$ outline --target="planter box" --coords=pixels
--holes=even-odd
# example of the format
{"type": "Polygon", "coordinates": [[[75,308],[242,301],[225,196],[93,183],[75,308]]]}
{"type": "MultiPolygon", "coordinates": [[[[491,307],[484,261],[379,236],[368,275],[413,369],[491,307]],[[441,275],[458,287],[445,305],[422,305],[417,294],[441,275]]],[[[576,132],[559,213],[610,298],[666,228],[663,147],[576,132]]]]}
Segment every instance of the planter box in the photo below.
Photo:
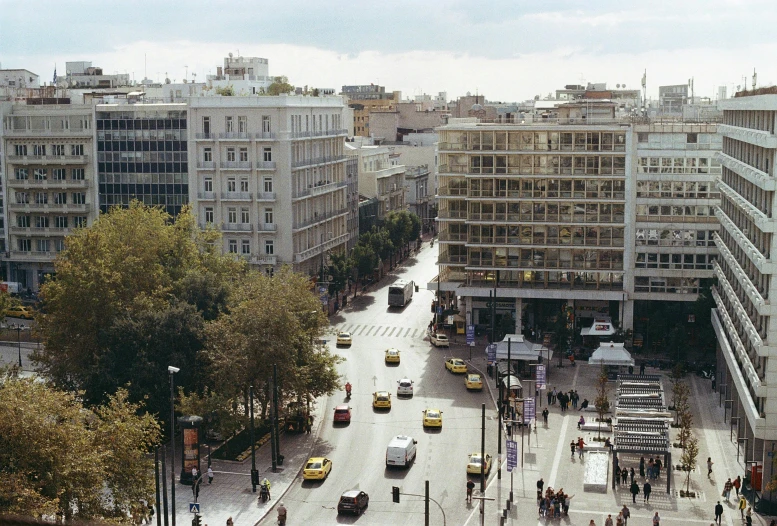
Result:
{"type": "Polygon", "coordinates": [[[607,493],[607,489],[609,466],[609,453],[602,451],[589,451],[585,456],[585,469],[583,481],[583,489],[588,492],[607,493]]]}

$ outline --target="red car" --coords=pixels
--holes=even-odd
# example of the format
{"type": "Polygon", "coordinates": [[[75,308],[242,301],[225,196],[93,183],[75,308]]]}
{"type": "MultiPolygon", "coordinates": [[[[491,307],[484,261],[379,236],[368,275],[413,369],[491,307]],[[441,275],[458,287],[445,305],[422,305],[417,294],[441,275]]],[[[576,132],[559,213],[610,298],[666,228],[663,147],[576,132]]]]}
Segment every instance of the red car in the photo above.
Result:
{"type": "Polygon", "coordinates": [[[351,409],[349,405],[338,405],[334,410],[334,422],[342,422],[349,423],[351,419],[351,409]]]}

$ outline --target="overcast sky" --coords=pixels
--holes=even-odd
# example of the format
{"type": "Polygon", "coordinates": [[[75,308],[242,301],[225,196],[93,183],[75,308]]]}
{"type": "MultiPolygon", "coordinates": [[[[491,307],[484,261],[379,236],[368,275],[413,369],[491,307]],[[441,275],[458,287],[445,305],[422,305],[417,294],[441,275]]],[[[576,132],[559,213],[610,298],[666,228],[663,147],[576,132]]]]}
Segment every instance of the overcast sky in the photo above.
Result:
{"type": "Polygon", "coordinates": [[[129,72],[138,82],[146,75],[157,82],[167,77],[179,81],[195,73],[200,81],[219,66],[228,53],[269,58],[270,75],[288,75],[291,84],[340,89],[343,84],[380,84],[409,96],[447,91],[449,99],[475,91],[494,101],[518,101],[546,94],[567,84],[606,82],[609,87],[639,88],[643,70],[647,70],[648,97],[656,98],[659,85],[686,83],[693,76],[696,95],[715,97],[720,84],[732,90],[746,81],[749,87],[755,67],[759,86],[777,84],[777,0],[641,0],[551,1],[501,0],[396,0],[347,2],[287,0],[264,1],[66,0],[0,0],[0,65],[4,68],[26,68],[40,75],[42,83],[51,81],[56,63],[58,74],[64,74],[66,61],[90,61],[108,73],[129,72]]]}

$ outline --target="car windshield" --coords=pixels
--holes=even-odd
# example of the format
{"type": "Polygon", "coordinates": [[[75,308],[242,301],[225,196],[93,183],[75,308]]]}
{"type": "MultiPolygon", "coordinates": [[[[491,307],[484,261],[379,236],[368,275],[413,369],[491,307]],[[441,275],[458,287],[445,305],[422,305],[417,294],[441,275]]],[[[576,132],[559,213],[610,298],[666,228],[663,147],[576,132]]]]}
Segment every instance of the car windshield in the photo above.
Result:
{"type": "Polygon", "coordinates": [[[306,469],[319,469],[322,467],[322,463],[317,461],[318,462],[310,462],[306,465],[306,469]]]}
{"type": "Polygon", "coordinates": [[[377,398],[378,401],[386,401],[388,400],[388,396],[384,395],[378,395],[377,398]]]}
{"type": "Polygon", "coordinates": [[[439,418],[439,412],[433,411],[427,411],[426,415],[428,419],[429,418],[439,418]]]}
{"type": "Polygon", "coordinates": [[[350,336],[350,334],[346,333],[341,333],[339,336],[342,338],[349,338],[350,336]]]}
{"type": "Polygon", "coordinates": [[[446,335],[438,334],[437,337],[439,339],[447,339],[447,336],[446,335]]]}
{"type": "Polygon", "coordinates": [[[348,413],[348,409],[336,409],[335,413],[336,412],[338,414],[346,414],[348,413]]]}
{"type": "Polygon", "coordinates": [[[454,365],[463,365],[463,361],[459,360],[453,360],[452,363],[454,365]]]}
{"type": "Polygon", "coordinates": [[[469,378],[469,380],[475,382],[480,380],[480,377],[477,375],[470,375],[469,378]]]}
{"type": "Polygon", "coordinates": [[[470,463],[475,464],[480,464],[481,462],[481,457],[477,456],[478,457],[474,456],[470,458],[470,463]]]}
{"type": "Polygon", "coordinates": [[[408,381],[402,381],[401,383],[400,381],[400,386],[403,387],[407,387],[411,386],[411,383],[408,381]]]}

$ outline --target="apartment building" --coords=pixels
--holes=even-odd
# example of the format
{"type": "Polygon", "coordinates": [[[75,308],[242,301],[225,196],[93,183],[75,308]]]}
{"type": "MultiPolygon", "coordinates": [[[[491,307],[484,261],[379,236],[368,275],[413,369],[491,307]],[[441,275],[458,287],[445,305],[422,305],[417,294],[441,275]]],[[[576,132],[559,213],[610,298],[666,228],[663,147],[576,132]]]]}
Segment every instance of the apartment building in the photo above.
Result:
{"type": "Polygon", "coordinates": [[[370,145],[364,145],[358,142],[346,142],[345,147],[346,154],[358,159],[358,169],[359,193],[366,198],[377,198],[379,202],[376,221],[380,222],[389,212],[402,210],[406,209],[405,188],[405,177],[406,167],[398,162],[399,154],[393,151],[390,147],[370,145]]]}
{"type": "Polygon", "coordinates": [[[53,272],[53,260],[56,254],[64,248],[64,240],[73,228],[91,224],[98,214],[94,156],[94,119],[92,106],[61,104],[56,106],[16,104],[7,109],[3,117],[2,149],[5,153],[3,175],[8,223],[6,230],[6,274],[9,280],[20,282],[23,287],[37,290],[45,275],[53,272]]]}
{"type": "Polygon", "coordinates": [[[419,166],[407,166],[405,173],[405,185],[407,189],[407,203],[409,211],[419,217],[424,232],[430,228],[432,219],[430,213],[430,203],[433,196],[430,184],[430,174],[429,165],[421,165],[419,166]]]}
{"type": "Polygon", "coordinates": [[[713,235],[721,255],[713,265],[718,284],[713,293],[717,308],[712,311],[712,321],[717,337],[717,370],[718,400],[725,408],[725,417],[734,432],[749,469],[752,464],[762,464],[764,482],[770,480],[774,474],[773,453],[777,436],[777,358],[777,323],[777,311],[771,301],[777,296],[777,280],[772,279],[777,270],[777,239],[774,234],[777,229],[777,206],[775,176],[777,157],[777,94],[751,95],[746,92],[735,98],[719,102],[723,112],[723,123],[718,128],[723,137],[722,150],[718,157],[722,165],[722,173],[718,186],[722,201],[715,211],[721,226],[719,234],[713,235]]]}
{"type": "Polygon", "coordinates": [[[352,132],[348,135],[353,135],[367,137],[374,136],[371,131],[370,124],[370,116],[372,111],[387,111],[395,109],[396,105],[401,99],[401,92],[397,91],[386,93],[384,86],[371,85],[358,85],[342,86],[341,95],[346,97],[348,106],[353,110],[353,123],[352,132]]]}
{"type": "Polygon", "coordinates": [[[188,104],[192,132],[189,142],[189,150],[194,158],[190,164],[190,194],[200,226],[213,225],[222,231],[225,252],[236,254],[268,272],[282,264],[292,264],[295,271],[316,275],[327,252],[331,250],[344,250],[349,236],[346,161],[343,150],[346,133],[343,122],[342,97],[264,96],[260,97],[193,97],[188,104]]]}
{"type": "Polygon", "coordinates": [[[347,246],[348,251],[354,248],[358,241],[359,233],[359,204],[360,200],[359,195],[358,172],[358,158],[346,156],[345,169],[345,175],[347,191],[347,207],[348,211],[347,220],[347,228],[349,235],[347,246]]]}

